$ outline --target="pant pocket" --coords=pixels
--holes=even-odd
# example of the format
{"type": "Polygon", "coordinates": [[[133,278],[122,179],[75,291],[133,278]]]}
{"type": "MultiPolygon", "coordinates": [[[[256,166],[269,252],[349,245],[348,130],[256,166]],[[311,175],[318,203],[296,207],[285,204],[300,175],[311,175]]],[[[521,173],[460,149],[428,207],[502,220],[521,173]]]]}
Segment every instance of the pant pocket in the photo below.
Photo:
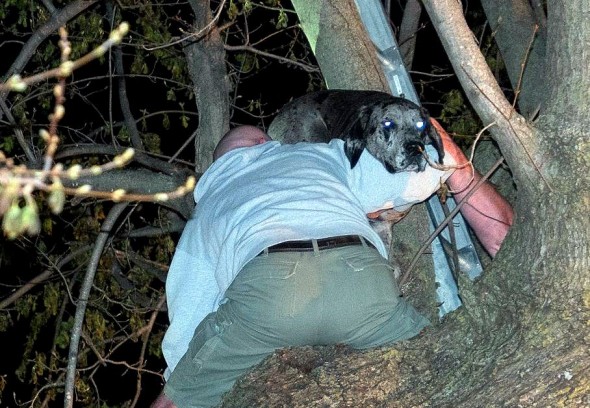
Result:
{"type": "Polygon", "coordinates": [[[201,369],[203,364],[203,360],[206,360],[215,350],[222,338],[223,333],[231,323],[229,320],[225,320],[219,319],[218,313],[210,313],[197,328],[194,336],[189,345],[188,353],[193,363],[193,369],[197,374],[201,369]]]}
{"type": "Polygon", "coordinates": [[[352,271],[359,272],[376,269],[384,269],[393,273],[394,268],[387,259],[383,258],[376,250],[369,248],[361,248],[343,255],[342,254],[341,259],[352,271]]]}

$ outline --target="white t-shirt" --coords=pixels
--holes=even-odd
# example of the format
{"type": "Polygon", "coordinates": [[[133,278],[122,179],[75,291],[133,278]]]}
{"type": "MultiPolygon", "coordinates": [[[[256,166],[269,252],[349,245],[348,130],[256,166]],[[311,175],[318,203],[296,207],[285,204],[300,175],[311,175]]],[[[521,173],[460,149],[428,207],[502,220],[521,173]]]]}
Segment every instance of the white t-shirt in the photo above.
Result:
{"type": "MultiPolygon", "coordinates": [[[[427,166],[424,172],[406,172],[391,174],[366,150],[353,170],[344,152],[343,141],[335,139],[328,144],[316,143],[281,144],[275,141],[230,151],[214,162],[199,180],[194,193],[197,205],[182,234],[168,273],[166,288],[170,324],[163,341],[163,353],[168,365],[167,378],[185,352],[197,326],[207,315],[218,308],[228,287],[244,265],[267,247],[284,241],[305,240],[345,235],[361,235],[372,243],[383,256],[387,257],[385,245],[369,224],[366,214],[380,209],[391,208],[401,211],[430,197],[451,173],[439,171],[427,166]]],[[[430,157],[437,157],[433,148],[426,146],[430,157]]]]}

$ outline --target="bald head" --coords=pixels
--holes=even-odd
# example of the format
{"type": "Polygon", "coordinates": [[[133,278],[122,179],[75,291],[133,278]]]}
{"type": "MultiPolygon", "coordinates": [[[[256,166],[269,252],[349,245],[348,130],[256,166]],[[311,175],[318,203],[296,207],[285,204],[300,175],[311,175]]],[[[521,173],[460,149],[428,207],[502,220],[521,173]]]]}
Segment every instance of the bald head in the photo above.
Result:
{"type": "Polygon", "coordinates": [[[213,156],[214,161],[226,153],[237,148],[244,147],[249,147],[264,143],[268,141],[273,140],[263,131],[255,126],[244,125],[235,128],[226,133],[218,143],[214,151],[213,156]]]}

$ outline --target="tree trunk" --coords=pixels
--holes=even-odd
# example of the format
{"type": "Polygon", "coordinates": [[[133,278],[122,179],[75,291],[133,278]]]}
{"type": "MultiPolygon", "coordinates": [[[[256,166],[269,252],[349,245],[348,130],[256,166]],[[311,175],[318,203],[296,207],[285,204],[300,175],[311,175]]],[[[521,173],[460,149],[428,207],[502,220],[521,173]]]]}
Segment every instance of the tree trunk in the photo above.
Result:
{"type": "Polygon", "coordinates": [[[189,1],[195,15],[195,30],[200,34],[184,48],[195,93],[197,106],[199,113],[199,122],[195,140],[195,172],[202,173],[211,165],[213,151],[217,143],[229,129],[229,86],[225,63],[225,50],[216,24],[214,23],[209,1],[198,0],[189,1]]]}
{"type": "Polygon", "coordinates": [[[545,27],[538,24],[528,0],[482,0],[482,5],[499,49],[511,83],[516,95],[520,113],[527,119],[532,119],[541,107],[545,93],[543,88],[539,86],[539,79],[545,77],[545,61],[546,37],[545,27]]]}
{"type": "Polygon", "coordinates": [[[411,69],[415,52],[416,40],[418,32],[421,13],[422,13],[422,6],[418,0],[408,0],[405,6],[398,39],[399,47],[404,63],[407,69],[411,69]]]}
{"type": "Polygon", "coordinates": [[[588,353],[590,314],[590,213],[589,176],[590,168],[589,119],[586,108],[590,99],[590,28],[583,23],[590,9],[584,0],[548,3],[548,80],[540,84],[547,89],[547,105],[535,126],[528,124],[514,112],[493,83],[477,57],[469,54],[473,49],[467,32],[461,32],[461,5],[454,0],[424,1],[470,100],[485,123],[498,122],[491,131],[514,172],[518,188],[515,222],[502,248],[481,279],[474,283],[462,278],[459,283],[464,306],[446,318],[442,324],[427,330],[420,336],[397,345],[363,352],[355,352],[342,347],[308,348],[278,352],[238,383],[224,401],[224,407],[259,406],[323,407],[328,406],[385,407],[590,406],[590,358],[588,353]],[[464,54],[452,54],[460,48],[464,54]]]}
{"type": "Polygon", "coordinates": [[[389,92],[389,87],[383,73],[373,45],[358,15],[354,0],[335,1],[331,0],[314,1],[306,0],[292,0],[293,5],[300,18],[302,26],[318,62],[328,89],[366,89],[384,91],[389,92]]]}

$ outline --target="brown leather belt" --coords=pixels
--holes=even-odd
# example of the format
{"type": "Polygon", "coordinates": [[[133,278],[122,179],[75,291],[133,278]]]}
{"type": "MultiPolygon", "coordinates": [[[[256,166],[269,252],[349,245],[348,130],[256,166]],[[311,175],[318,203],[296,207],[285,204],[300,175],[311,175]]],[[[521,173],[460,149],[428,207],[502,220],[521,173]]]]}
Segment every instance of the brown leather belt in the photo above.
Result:
{"type": "MultiPolygon", "coordinates": [[[[373,248],[375,247],[368,241],[357,235],[347,235],[345,236],[340,236],[318,239],[316,239],[318,250],[322,250],[341,247],[357,245],[363,245],[363,240],[369,246],[373,248]]],[[[275,252],[294,252],[313,251],[314,249],[313,240],[307,240],[303,241],[287,241],[268,247],[264,252],[272,253],[275,252]]]]}

